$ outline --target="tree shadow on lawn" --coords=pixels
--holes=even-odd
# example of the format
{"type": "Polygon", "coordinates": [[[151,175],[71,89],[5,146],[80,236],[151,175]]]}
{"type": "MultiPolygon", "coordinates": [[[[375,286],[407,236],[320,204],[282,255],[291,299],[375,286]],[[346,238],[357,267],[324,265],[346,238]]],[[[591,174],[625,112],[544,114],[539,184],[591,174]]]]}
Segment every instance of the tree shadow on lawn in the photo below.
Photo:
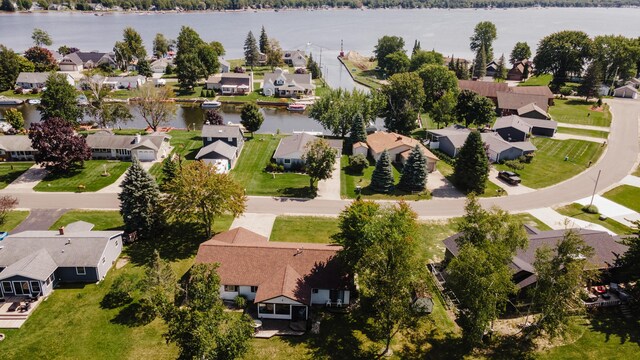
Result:
{"type": "Polygon", "coordinates": [[[156,318],[156,314],[148,308],[146,308],[141,304],[137,302],[129,304],[120,310],[118,314],[111,320],[111,323],[133,327],[143,326],[149,324],[156,318]]]}
{"type": "Polygon", "coordinates": [[[198,223],[188,222],[174,222],[160,228],[156,235],[151,238],[143,238],[130,245],[127,252],[132,262],[138,265],[143,265],[148,263],[153,257],[153,252],[157,249],[162,258],[171,262],[188,258],[195,255],[200,244],[205,241],[208,240],[202,230],[202,225],[198,223]]]}
{"type": "Polygon", "coordinates": [[[600,332],[605,334],[605,341],[609,341],[612,336],[618,336],[620,339],[620,344],[631,342],[640,345],[640,325],[638,322],[638,315],[633,315],[633,318],[629,319],[624,318],[617,308],[602,309],[598,309],[588,318],[590,322],[589,326],[593,331],[600,332]]]}
{"type": "Polygon", "coordinates": [[[316,191],[312,190],[307,186],[299,188],[288,187],[283,189],[278,189],[278,194],[283,197],[306,198],[311,198],[311,199],[316,197],[316,191]]]}

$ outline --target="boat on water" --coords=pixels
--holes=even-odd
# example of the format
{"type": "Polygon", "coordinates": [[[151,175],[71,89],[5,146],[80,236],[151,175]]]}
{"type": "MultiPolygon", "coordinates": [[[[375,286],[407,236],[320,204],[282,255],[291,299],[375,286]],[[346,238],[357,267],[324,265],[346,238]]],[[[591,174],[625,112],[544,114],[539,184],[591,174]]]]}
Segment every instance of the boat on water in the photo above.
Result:
{"type": "Polygon", "coordinates": [[[294,112],[302,112],[306,110],[307,105],[305,104],[298,103],[294,103],[289,105],[288,104],[287,110],[294,112]]]}
{"type": "Polygon", "coordinates": [[[0,105],[19,105],[23,103],[24,101],[20,99],[5,97],[7,96],[0,96],[0,105]]]}
{"type": "Polygon", "coordinates": [[[209,101],[204,101],[201,106],[203,108],[218,108],[222,105],[221,102],[213,100],[209,101]]]}
{"type": "Polygon", "coordinates": [[[41,100],[39,99],[31,99],[27,100],[27,103],[32,105],[36,105],[41,104],[41,100]]]}

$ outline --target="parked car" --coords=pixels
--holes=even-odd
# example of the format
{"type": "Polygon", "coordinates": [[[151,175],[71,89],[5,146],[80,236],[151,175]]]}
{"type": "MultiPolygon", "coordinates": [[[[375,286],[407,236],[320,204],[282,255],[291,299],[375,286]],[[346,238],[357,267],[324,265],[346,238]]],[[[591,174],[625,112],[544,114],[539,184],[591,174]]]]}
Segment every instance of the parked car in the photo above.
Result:
{"type": "Polygon", "coordinates": [[[4,231],[2,232],[0,232],[0,241],[5,239],[8,235],[8,232],[4,231]]]}
{"type": "Polygon", "coordinates": [[[512,185],[516,185],[520,183],[521,179],[519,178],[518,174],[515,173],[510,171],[500,171],[498,175],[499,178],[512,185]]]}

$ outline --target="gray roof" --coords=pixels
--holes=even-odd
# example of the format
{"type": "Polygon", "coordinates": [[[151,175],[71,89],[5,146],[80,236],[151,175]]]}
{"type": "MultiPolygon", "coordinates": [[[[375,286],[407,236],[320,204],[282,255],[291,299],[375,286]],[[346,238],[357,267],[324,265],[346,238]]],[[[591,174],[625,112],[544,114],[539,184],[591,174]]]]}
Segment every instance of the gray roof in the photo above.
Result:
{"type": "Polygon", "coordinates": [[[98,64],[101,60],[110,62],[114,62],[112,53],[94,52],[83,52],[79,51],[75,53],[82,60],[83,64],[88,62],[90,61],[95,64],[98,64]]]}
{"type": "Polygon", "coordinates": [[[510,142],[509,144],[518,149],[522,151],[533,151],[537,150],[537,149],[534,144],[529,141],[523,141],[519,142],[510,142]]]}
{"type": "Polygon", "coordinates": [[[523,106],[517,109],[517,114],[521,116],[524,114],[532,112],[537,112],[543,115],[548,118],[550,118],[550,115],[544,110],[538,106],[534,103],[530,103],[528,104],[523,106]]]}
{"type": "Polygon", "coordinates": [[[206,81],[207,84],[214,84],[219,83],[222,85],[245,85],[250,86],[252,79],[251,75],[246,73],[221,73],[215,74],[210,76],[206,81]]]}
{"type": "Polygon", "coordinates": [[[166,134],[157,133],[150,135],[140,136],[140,143],[136,143],[136,135],[113,135],[105,133],[101,133],[99,134],[91,134],[87,136],[86,140],[89,147],[93,149],[125,149],[129,150],[141,147],[146,147],[157,151],[162,145],[165,140],[166,139],[171,137],[166,134]]]}
{"type": "Polygon", "coordinates": [[[68,63],[72,63],[76,65],[83,65],[84,62],[82,60],[78,55],[77,53],[72,53],[65,56],[64,57],[61,62],[68,63]]]}
{"type": "Polygon", "coordinates": [[[216,153],[223,156],[228,159],[235,159],[236,153],[237,148],[226,143],[224,141],[218,140],[200,149],[195,158],[195,159],[199,159],[204,156],[211,153],[216,153]]]}
{"type": "Polygon", "coordinates": [[[4,136],[0,136],[0,149],[7,151],[36,151],[32,147],[32,143],[30,139],[29,139],[27,135],[6,135],[4,136]]]}
{"type": "Polygon", "coordinates": [[[82,232],[91,231],[94,227],[95,225],[91,223],[83,221],[77,221],[67,225],[64,230],[71,233],[76,232],[82,232]]]}
{"type": "Polygon", "coordinates": [[[284,85],[276,85],[279,87],[288,88],[311,89],[315,89],[315,86],[312,82],[311,74],[293,74],[285,72],[281,69],[277,68],[274,73],[264,73],[264,83],[275,84],[275,81],[280,78],[284,79],[284,85]]]}
{"type": "Polygon", "coordinates": [[[12,263],[0,272],[0,281],[15,276],[20,276],[32,279],[44,281],[55,272],[58,266],[47,251],[43,247],[37,251],[28,255],[17,261],[12,263]]]}
{"type": "Polygon", "coordinates": [[[430,133],[440,137],[446,137],[453,145],[457,149],[462,147],[468,136],[470,132],[470,130],[464,127],[457,126],[453,125],[442,129],[428,130],[428,133],[430,133]]]}
{"type": "Polygon", "coordinates": [[[225,66],[229,68],[230,68],[231,64],[227,61],[224,59],[220,57],[218,59],[221,66],[225,66]]]}
{"type": "Polygon", "coordinates": [[[97,266],[110,239],[122,234],[122,231],[67,231],[61,236],[58,231],[27,231],[10,235],[0,242],[0,267],[6,267],[42,249],[46,250],[58,267],[75,267],[80,266],[93,267],[97,266]]]}
{"type": "Polygon", "coordinates": [[[638,92],[638,90],[636,88],[629,84],[622,86],[615,89],[614,91],[623,90],[629,90],[633,92],[638,92]]]}
{"type": "Polygon", "coordinates": [[[531,125],[518,116],[514,115],[506,116],[498,118],[494,124],[493,129],[496,130],[511,127],[524,133],[527,134],[531,131],[531,125]]]}
{"type": "Polygon", "coordinates": [[[242,131],[239,126],[217,125],[203,125],[202,132],[202,137],[221,138],[239,138],[243,137],[242,131]]]}
{"type": "MultiPolygon", "coordinates": [[[[305,148],[307,144],[320,138],[305,132],[299,133],[281,139],[273,156],[275,158],[287,158],[290,154],[299,153],[301,154],[305,152],[305,148]]],[[[327,141],[331,147],[340,151],[342,150],[342,140],[327,139],[327,141]]]]}
{"type": "Polygon", "coordinates": [[[482,133],[481,136],[482,140],[485,144],[489,146],[489,149],[498,153],[501,153],[512,148],[518,149],[522,151],[535,151],[536,147],[532,143],[528,141],[518,142],[509,142],[505,140],[499,135],[497,133],[493,133],[482,133]]]}
{"type": "Polygon", "coordinates": [[[50,74],[49,72],[20,72],[16,80],[16,83],[45,83],[47,80],[50,74]]]}
{"type": "Polygon", "coordinates": [[[558,125],[557,121],[540,119],[526,118],[522,118],[522,120],[529,124],[533,127],[536,128],[557,129],[558,125]]]}

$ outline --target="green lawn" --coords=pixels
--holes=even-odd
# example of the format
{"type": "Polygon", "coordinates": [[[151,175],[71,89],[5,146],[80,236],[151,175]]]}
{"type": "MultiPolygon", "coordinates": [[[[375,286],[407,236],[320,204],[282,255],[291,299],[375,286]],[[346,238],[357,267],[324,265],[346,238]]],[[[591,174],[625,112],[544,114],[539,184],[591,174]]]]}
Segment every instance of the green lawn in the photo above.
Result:
{"type": "Polygon", "coordinates": [[[290,216],[278,216],[275,221],[272,232],[270,237],[270,241],[294,242],[311,243],[332,243],[331,236],[335,234],[339,231],[338,226],[338,219],[331,217],[290,216]]]}
{"type": "MultiPolygon", "coordinates": [[[[495,197],[507,195],[502,188],[492,182],[487,180],[485,188],[485,192],[478,197],[495,197]]],[[[437,168],[441,174],[451,182],[453,183],[452,179],[453,171],[453,167],[447,163],[443,161],[438,161],[437,168]]]]}
{"type": "Polygon", "coordinates": [[[6,186],[12,182],[28,169],[34,165],[34,162],[6,162],[4,163],[0,163],[0,189],[4,189],[6,186]]]}
{"type": "Polygon", "coordinates": [[[347,59],[342,58],[344,65],[347,70],[355,79],[363,85],[376,89],[380,88],[382,85],[380,81],[381,72],[374,69],[377,67],[377,60],[372,62],[367,62],[362,64],[366,68],[361,68],[351,61],[347,59]]]}
{"type": "Polygon", "coordinates": [[[621,205],[640,213],[640,188],[629,185],[621,185],[603,194],[602,196],[621,205]]]}
{"type": "Polygon", "coordinates": [[[553,80],[553,76],[550,74],[542,74],[544,75],[534,76],[531,77],[525,81],[518,84],[518,86],[548,86],[551,82],[553,80]]]}
{"type": "Polygon", "coordinates": [[[206,97],[202,95],[203,85],[194,86],[191,90],[182,90],[179,83],[170,83],[166,85],[171,87],[175,94],[175,98],[180,99],[184,99],[201,98],[206,97]]]}
{"type": "Polygon", "coordinates": [[[555,105],[549,108],[549,112],[553,120],[563,123],[578,124],[596,126],[609,127],[611,122],[611,115],[606,104],[604,106],[604,110],[593,110],[592,107],[595,103],[577,99],[556,99],[554,102],[555,105]]]}
{"type": "Polygon", "coordinates": [[[13,92],[15,91],[11,89],[1,92],[0,91],[0,96],[5,96],[10,98],[14,98],[26,100],[29,99],[38,98],[42,95],[40,93],[36,94],[30,94],[32,93],[26,94],[17,94],[13,92]]]}
{"type": "MultiPolygon", "coordinates": [[[[170,142],[173,149],[172,154],[176,154],[184,161],[191,161],[195,160],[195,157],[202,146],[201,130],[194,131],[184,130],[172,130],[168,133],[172,136],[170,142]]],[[[154,164],[148,172],[160,183],[162,179],[162,163],[160,162],[154,164]]]]}
{"type": "MultiPolygon", "coordinates": [[[[244,67],[247,72],[252,71],[254,76],[254,80],[260,80],[264,78],[264,74],[267,73],[273,72],[273,68],[269,66],[255,66],[252,68],[245,65],[245,59],[230,59],[232,60],[227,60],[230,64],[230,71],[233,71],[234,68],[239,66],[244,67]]],[[[291,66],[284,65],[280,67],[284,70],[288,70],[290,73],[294,73],[295,68],[291,66]]]]}
{"type": "Polygon", "coordinates": [[[631,229],[628,227],[610,218],[603,221],[599,219],[599,214],[590,214],[582,211],[582,205],[575,203],[569,205],[554,209],[559,213],[563,215],[597,224],[602,226],[606,228],[619,235],[626,234],[630,233],[631,229]]]}
{"type": "Polygon", "coordinates": [[[93,192],[101,189],[111,184],[119,178],[128,168],[132,164],[129,162],[102,160],[89,160],[84,163],[83,168],[73,172],[59,175],[49,175],[34,187],[34,191],[51,192],[83,192],[81,191],[93,192]],[[105,165],[108,176],[103,176],[105,169],[105,165]],[[84,186],[84,189],[79,189],[80,184],[84,186]]]}
{"type": "Polygon", "coordinates": [[[297,197],[309,197],[309,178],[307,175],[295,173],[280,173],[273,175],[264,171],[266,166],[272,157],[282,136],[262,135],[256,134],[254,139],[247,139],[245,143],[239,159],[231,173],[233,177],[241,183],[245,188],[248,195],[280,196],[297,197]]]}
{"type": "Polygon", "coordinates": [[[563,127],[558,127],[558,133],[570,134],[572,135],[587,136],[597,138],[607,139],[610,133],[606,131],[602,131],[587,129],[582,129],[563,127]]]}
{"type": "Polygon", "coordinates": [[[119,211],[95,210],[71,210],[62,215],[50,228],[50,230],[56,230],[73,222],[78,221],[83,221],[91,223],[95,225],[94,230],[122,230],[124,227],[124,223],[119,211]]]}
{"type": "MultiPolygon", "coordinates": [[[[604,149],[599,143],[573,139],[567,140],[557,140],[546,138],[534,138],[531,140],[538,150],[535,153],[534,157],[530,164],[525,164],[524,169],[516,171],[520,174],[523,185],[533,188],[543,188],[561,182],[574,176],[587,169],[589,162],[595,163],[601,155],[604,149]],[[565,156],[568,156],[569,160],[564,162],[565,156]]],[[[507,166],[496,164],[496,167],[500,170],[510,170],[507,166]]]]}
{"type": "MultiPolygon", "coordinates": [[[[341,196],[344,198],[356,198],[358,194],[356,192],[356,186],[361,186],[361,196],[366,199],[389,200],[425,200],[431,197],[428,191],[417,194],[413,194],[396,188],[391,192],[387,194],[377,193],[368,188],[373,171],[375,168],[375,163],[371,161],[369,167],[364,170],[363,174],[356,174],[350,171],[348,164],[348,156],[344,154],[341,158],[341,196]]],[[[393,170],[396,185],[400,178],[400,173],[394,165],[393,170]]]]}
{"type": "Polygon", "coordinates": [[[12,210],[8,212],[7,216],[4,223],[0,227],[0,231],[4,231],[11,232],[15,228],[23,221],[26,219],[29,214],[29,211],[12,210]]]}
{"type": "Polygon", "coordinates": [[[536,227],[537,229],[545,231],[548,230],[552,230],[551,227],[550,227],[541,221],[539,219],[528,213],[520,213],[518,214],[513,214],[514,217],[520,220],[523,224],[536,227]]]}
{"type": "Polygon", "coordinates": [[[229,96],[219,96],[218,100],[222,102],[253,102],[262,101],[269,102],[288,103],[294,101],[288,98],[280,98],[272,96],[266,96],[262,95],[262,88],[254,87],[254,91],[247,95],[229,96]]]}

